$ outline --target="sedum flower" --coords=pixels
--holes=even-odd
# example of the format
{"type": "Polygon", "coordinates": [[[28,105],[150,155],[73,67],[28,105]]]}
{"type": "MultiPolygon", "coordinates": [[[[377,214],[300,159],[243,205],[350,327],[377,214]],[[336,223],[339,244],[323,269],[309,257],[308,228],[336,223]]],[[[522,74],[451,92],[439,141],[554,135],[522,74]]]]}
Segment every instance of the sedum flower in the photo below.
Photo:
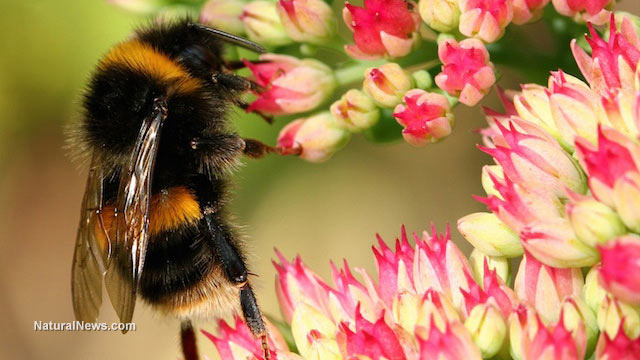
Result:
{"type": "Polygon", "coordinates": [[[615,337],[616,333],[621,330],[630,338],[634,339],[640,337],[640,315],[637,309],[630,305],[621,301],[608,294],[603,300],[597,312],[597,323],[601,332],[605,333],[611,338],[615,337]]]}
{"type": "Polygon", "coordinates": [[[578,1],[574,0],[552,0],[554,7],[560,14],[571,17],[579,21],[588,22],[598,25],[605,24],[610,15],[609,8],[613,7],[615,0],[582,0],[578,1]]]}
{"type": "Polygon", "coordinates": [[[244,34],[244,26],[241,17],[243,13],[243,9],[246,3],[244,0],[208,0],[203,6],[200,13],[200,22],[210,25],[218,29],[235,34],[244,34]]]}
{"type": "Polygon", "coordinates": [[[599,278],[599,271],[600,265],[596,265],[590,269],[585,278],[585,286],[584,284],[582,295],[588,305],[592,310],[592,311],[597,312],[601,304],[604,300],[608,293],[604,289],[600,283],[599,278]]]}
{"type": "Polygon", "coordinates": [[[435,30],[440,32],[449,33],[458,28],[460,15],[460,9],[457,0],[420,0],[418,6],[419,12],[422,19],[425,23],[435,30]]]}
{"type": "Polygon", "coordinates": [[[437,141],[451,134],[454,118],[450,108],[449,102],[445,96],[435,93],[431,93],[418,89],[414,89],[405,93],[403,100],[403,104],[398,104],[395,108],[393,115],[396,119],[404,128],[402,133],[405,140],[409,143],[416,146],[422,146],[428,143],[437,141]]]}
{"type": "Polygon", "coordinates": [[[516,274],[514,288],[516,294],[520,300],[534,307],[538,314],[545,322],[550,323],[557,321],[560,315],[563,300],[567,297],[580,297],[584,281],[580,269],[576,268],[571,268],[561,269],[548,266],[538,261],[536,258],[526,252],[516,274]]]}
{"type": "Polygon", "coordinates": [[[354,45],[345,45],[345,51],[353,57],[360,59],[374,59],[384,57],[396,58],[408,55],[417,39],[417,31],[420,24],[418,14],[414,11],[415,5],[412,1],[396,0],[366,0],[363,7],[355,6],[347,2],[342,14],[346,25],[354,34],[354,45]]]}
{"type": "Polygon", "coordinates": [[[543,10],[548,4],[551,0],[513,0],[512,4],[513,12],[513,23],[517,25],[521,25],[530,22],[538,20],[542,15],[543,10]]]}
{"type": "Polygon", "coordinates": [[[497,274],[495,270],[489,270],[487,261],[484,265],[483,279],[480,282],[481,286],[476,283],[469,273],[465,273],[469,282],[469,290],[460,289],[464,299],[464,304],[461,312],[465,318],[469,316],[475,307],[484,304],[493,304],[506,321],[509,315],[519,304],[516,294],[511,290],[497,274]]]}
{"type": "Polygon", "coordinates": [[[632,23],[627,17],[623,17],[620,30],[618,30],[612,16],[610,24],[610,35],[608,40],[602,39],[591,25],[589,28],[590,36],[586,37],[592,52],[590,56],[579,46],[575,40],[571,42],[571,48],[582,73],[595,91],[604,94],[606,90],[620,88],[627,91],[634,89],[634,74],[640,60],[640,41],[632,23]]]}
{"type": "Polygon", "coordinates": [[[420,360],[438,359],[449,360],[465,359],[472,360],[478,360],[482,359],[481,351],[474,345],[472,337],[463,325],[457,322],[446,323],[445,329],[440,329],[434,325],[430,326],[429,331],[422,331],[418,339],[420,346],[420,360]]]}
{"type": "Polygon", "coordinates": [[[346,323],[342,323],[338,332],[337,336],[344,358],[365,357],[372,359],[378,359],[401,360],[407,359],[407,357],[396,332],[388,325],[384,318],[384,312],[379,318],[373,322],[367,321],[356,309],[355,329],[352,331],[346,323]]]}
{"type": "Polygon", "coordinates": [[[293,114],[312,110],[324,102],[332,93],[335,88],[336,82],[332,70],[324,64],[316,60],[310,59],[298,59],[292,56],[273,54],[264,54],[259,57],[260,62],[243,61],[251,71],[256,83],[263,88],[258,93],[257,99],[249,105],[247,111],[258,111],[274,115],[293,114]]]}
{"type": "Polygon", "coordinates": [[[276,3],[268,0],[257,0],[247,3],[244,7],[241,17],[245,31],[249,39],[266,46],[281,46],[291,43],[292,39],[287,34],[280,20],[276,10],[276,3]]]}
{"type": "Polygon", "coordinates": [[[325,313],[301,301],[296,307],[293,314],[291,322],[291,331],[297,347],[301,355],[306,359],[340,359],[340,355],[338,345],[335,338],[337,327],[325,313]]]}
{"type": "Polygon", "coordinates": [[[466,216],[458,220],[458,229],[464,238],[468,241],[477,249],[490,256],[516,257],[523,254],[523,249],[518,235],[513,232],[492,213],[478,212],[466,216]]]}
{"type": "Polygon", "coordinates": [[[495,257],[487,255],[475,248],[471,253],[469,257],[469,261],[473,271],[474,278],[478,283],[482,283],[486,273],[485,270],[490,271],[495,271],[502,281],[507,284],[511,282],[511,277],[509,259],[502,257],[495,257]]]}
{"type": "Polygon", "coordinates": [[[357,132],[365,130],[377,123],[380,117],[380,110],[371,99],[363,91],[356,89],[350,89],[338,100],[332,104],[330,108],[331,112],[338,123],[352,132],[357,132]]]}
{"type": "Polygon", "coordinates": [[[317,44],[322,44],[329,40],[335,34],[336,28],[336,21],[334,13],[328,4],[321,0],[278,0],[276,7],[280,20],[287,34],[294,40],[300,42],[307,42],[317,44]]]}
{"type": "Polygon", "coordinates": [[[580,297],[567,297],[563,302],[561,312],[562,321],[568,330],[574,332],[578,332],[580,327],[583,327],[585,331],[586,341],[586,349],[585,354],[587,357],[591,355],[595,348],[599,331],[596,315],[586,303],[580,297]]]}
{"type": "Polygon", "coordinates": [[[595,358],[601,360],[637,360],[640,356],[640,337],[633,339],[627,336],[627,335],[622,329],[622,323],[615,335],[611,336],[605,332],[601,333],[600,337],[598,341],[595,354],[595,358]]]}
{"type": "Polygon", "coordinates": [[[617,180],[616,180],[613,191],[613,200],[614,206],[622,221],[628,228],[637,233],[640,233],[640,173],[636,172],[627,172],[627,173],[617,180]]]}
{"type": "Polygon", "coordinates": [[[610,241],[603,245],[598,247],[602,257],[602,263],[600,269],[600,279],[604,288],[621,300],[636,305],[640,305],[640,278],[631,274],[637,274],[640,269],[640,236],[634,235],[626,235],[610,241]]]}
{"type": "Polygon", "coordinates": [[[625,227],[620,218],[613,209],[591,197],[570,193],[571,200],[566,204],[565,209],[574,230],[579,240],[593,247],[615,237],[622,235],[626,232],[625,227]]]}
{"type": "Polygon", "coordinates": [[[474,37],[487,43],[491,43],[501,38],[507,25],[511,22],[513,15],[512,1],[506,0],[459,0],[461,12],[459,29],[462,34],[468,37],[474,37]]]}
{"type": "Polygon", "coordinates": [[[502,346],[507,334],[507,330],[505,320],[499,311],[494,305],[488,304],[481,304],[474,307],[464,323],[465,326],[470,333],[474,342],[480,351],[483,358],[490,358],[497,354],[502,346]]]}
{"type": "Polygon", "coordinates": [[[537,318],[538,323],[536,331],[532,333],[532,338],[525,336],[522,342],[522,360],[568,360],[583,359],[586,351],[586,336],[584,327],[582,325],[571,332],[567,327],[562,316],[555,325],[545,326],[539,318],[537,318]]]}
{"type": "Polygon", "coordinates": [[[326,160],[339,150],[344,147],[350,138],[350,133],[339,125],[329,112],[322,112],[305,118],[298,119],[290,123],[281,130],[277,142],[278,146],[284,154],[298,154],[300,158],[313,162],[321,162],[326,160]]]}
{"type": "Polygon", "coordinates": [[[389,108],[393,108],[401,102],[404,94],[412,88],[412,80],[404,70],[397,63],[386,63],[378,68],[371,68],[366,70],[363,85],[364,92],[379,106],[389,108]]]}
{"type": "Polygon", "coordinates": [[[484,45],[481,41],[474,39],[467,39],[463,40],[459,43],[451,38],[440,42],[438,50],[438,54],[440,59],[443,64],[441,72],[435,77],[435,81],[439,88],[445,91],[450,95],[458,97],[463,104],[470,106],[476,105],[488,92],[496,80],[493,68],[493,64],[489,61],[489,54],[484,45]]]}

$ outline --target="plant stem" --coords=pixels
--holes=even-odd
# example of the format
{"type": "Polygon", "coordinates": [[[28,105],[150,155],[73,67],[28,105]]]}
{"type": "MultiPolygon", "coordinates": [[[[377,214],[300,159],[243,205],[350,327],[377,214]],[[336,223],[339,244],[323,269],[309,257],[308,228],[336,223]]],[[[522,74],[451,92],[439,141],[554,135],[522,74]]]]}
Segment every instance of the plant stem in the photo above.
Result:
{"type": "Polygon", "coordinates": [[[363,80],[366,69],[379,66],[385,63],[385,60],[376,60],[378,61],[358,62],[352,63],[351,65],[335,70],[335,76],[339,87],[343,87],[348,86],[363,80]]]}

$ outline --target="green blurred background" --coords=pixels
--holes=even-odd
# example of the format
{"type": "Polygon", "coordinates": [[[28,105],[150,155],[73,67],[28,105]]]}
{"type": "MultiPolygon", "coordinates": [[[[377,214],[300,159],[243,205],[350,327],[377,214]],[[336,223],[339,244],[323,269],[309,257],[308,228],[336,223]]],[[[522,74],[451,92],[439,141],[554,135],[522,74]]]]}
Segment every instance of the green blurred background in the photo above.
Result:
{"type": "MultiPolygon", "coordinates": [[[[94,64],[110,45],[126,37],[134,26],[145,21],[142,17],[126,13],[100,0],[28,0],[16,1],[0,0],[0,322],[0,359],[176,359],[178,355],[177,321],[160,317],[142,306],[136,312],[137,331],[125,335],[115,332],[34,332],[34,320],[64,322],[74,320],[70,299],[70,266],[86,170],[71,162],[64,147],[64,126],[78,118],[80,94],[94,64]]],[[[272,157],[258,161],[249,161],[236,175],[235,199],[232,206],[247,236],[252,271],[260,275],[253,280],[265,313],[279,316],[273,285],[273,248],[277,246],[288,258],[300,253],[306,263],[323,276],[329,276],[329,260],[349,259],[350,264],[373,273],[376,269],[369,249],[377,232],[389,242],[393,240],[404,223],[410,231],[422,231],[434,223],[441,230],[461,216],[484,209],[469,195],[482,193],[479,179],[481,166],[490,160],[474,147],[480,137],[471,131],[484,125],[480,109],[459,107],[456,111],[457,125],[453,135],[443,143],[418,149],[401,142],[389,145],[373,145],[356,136],[346,148],[325,164],[309,164],[297,159],[272,157]]],[[[258,120],[237,115],[234,119],[241,134],[274,143],[279,126],[271,127],[258,120]]],[[[636,0],[620,3],[619,9],[640,13],[640,5],[636,0]]],[[[215,349],[206,339],[200,339],[201,352],[215,358],[215,349]]],[[[117,318],[106,302],[100,320],[111,323],[117,318]]],[[[506,87],[515,87],[519,79],[506,73],[500,83],[506,87]]],[[[455,241],[467,252],[470,248],[454,230],[455,241]]],[[[483,104],[498,107],[493,94],[483,104]]],[[[214,330],[213,324],[204,324],[205,329],[214,330]]]]}

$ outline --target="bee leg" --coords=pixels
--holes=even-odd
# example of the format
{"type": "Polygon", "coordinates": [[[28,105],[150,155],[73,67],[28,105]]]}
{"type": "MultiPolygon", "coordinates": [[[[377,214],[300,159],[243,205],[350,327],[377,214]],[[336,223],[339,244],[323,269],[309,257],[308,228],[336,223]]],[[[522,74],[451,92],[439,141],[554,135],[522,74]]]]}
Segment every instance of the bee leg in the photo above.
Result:
{"type": "Polygon", "coordinates": [[[274,147],[266,144],[258,140],[244,138],[245,146],[243,151],[245,155],[251,158],[262,158],[268,154],[273,153],[281,155],[299,155],[301,150],[302,149],[287,149],[279,147],[274,147]]]}
{"type": "MultiPolygon", "coordinates": [[[[224,64],[224,68],[231,71],[236,70],[242,69],[248,66],[246,64],[244,61],[240,60],[235,60],[233,61],[228,61],[224,64]]],[[[252,64],[261,64],[271,62],[267,60],[254,60],[256,61],[251,61],[252,64]]]]}
{"type": "Polygon", "coordinates": [[[211,80],[214,84],[222,87],[230,91],[240,92],[244,92],[249,90],[257,92],[261,92],[265,90],[261,85],[244,77],[231,73],[218,72],[211,75],[211,80]]]}
{"type": "Polygon", "coordinates": [[[215,208],[204,208],[204,219],[212,244],[216,258],[221,264],[229,281],[241,288],[245,286],[247,282],[248,273],[244,261],[240,256],[237,250],[232,244],[233,235],[229,229],[215,212],[215,208]]]}
{"type": "Polygon", "coordinates": [[[264,360],[270,360],[270,353],[267,338],[267,329],[254,294],[249,284],[247,284],[240,290],[240,298],[241,306],[244,318],[247,325],[254,336],[255,337],[260,339],[264,353],[264,360]]]}
{"type": "Polygon", "coordinates": [[[184,320],[181,324],[181,344],[183,355],[185,360],[199,360],[199,357],[194,329],[190,320],[184,320]]]}
{"type": "MultiPolygon", "coordinates": [[[[264,113],[260,111],[252,110],[251,112],[259,116],[269,124],[273,124],[273,116],[264,113]]],[[[240,100],[235,104],[239,107],[244,110],[248,112],[249,104],[243,101],[240,100]]]]}

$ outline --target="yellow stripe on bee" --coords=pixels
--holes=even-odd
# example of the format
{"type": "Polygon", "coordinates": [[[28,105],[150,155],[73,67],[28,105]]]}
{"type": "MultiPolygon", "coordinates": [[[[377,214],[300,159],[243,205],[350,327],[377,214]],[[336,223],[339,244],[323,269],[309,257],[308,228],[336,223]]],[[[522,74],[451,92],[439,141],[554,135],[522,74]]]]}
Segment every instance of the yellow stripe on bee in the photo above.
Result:
{"type": "Polygon", "coordinates": [[[169,89],[177,93],[190,93],[200,88],[200,81],[192,77],[183,67],[155,49],[150,45],[143,42],[137,39],[132,39],[115,46],[101,59],[100,66],[105,69],[113,65],[118,65],[127,67],[135,71],[146,73],[157,79],[169,84],[169,89]]]}
{"type": "MultiPolygon", "coordinates": [[[[202,216],[199,204],[195,196],[190,190],[183,186],[175,186],[152,196],[149,214],[149,234],[152,235],[165,231],[173,230],[185,225],[191,225],[200,220],[202,216]]],[[[115,215],[114,206],[108,205],[103,208],[101,215],[101,221],[95,221],[95,234],[102,251],[105,251],[108,243],[106,235],[113,241],[115,238],[115,215]]]]}

